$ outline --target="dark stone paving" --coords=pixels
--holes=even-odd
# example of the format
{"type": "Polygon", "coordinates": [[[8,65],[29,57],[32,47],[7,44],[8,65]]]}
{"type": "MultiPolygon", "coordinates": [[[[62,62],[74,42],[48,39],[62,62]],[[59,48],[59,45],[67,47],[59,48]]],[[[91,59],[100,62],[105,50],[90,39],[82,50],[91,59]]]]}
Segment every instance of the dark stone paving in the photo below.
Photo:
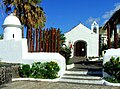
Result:
{"type": "Polygon", "coordinates": [[[70,63],[75,63],[83,61],[87,61],[85,57],[73,57],[70,59],[70,63]]]}
{"type": "Polygon", "coordinates": [[[98,70],[102,70],[103,66],[102,62],[103,63],[102,61],[87,61],[86,58],[81,58],[77,57],[79,58],[74,57],[70,59],[71,63],[74,63],[75,65],[76,66],[72,69],[83,70],[94,70],[92,71],[96,70],[94,71],[98,70]]]}

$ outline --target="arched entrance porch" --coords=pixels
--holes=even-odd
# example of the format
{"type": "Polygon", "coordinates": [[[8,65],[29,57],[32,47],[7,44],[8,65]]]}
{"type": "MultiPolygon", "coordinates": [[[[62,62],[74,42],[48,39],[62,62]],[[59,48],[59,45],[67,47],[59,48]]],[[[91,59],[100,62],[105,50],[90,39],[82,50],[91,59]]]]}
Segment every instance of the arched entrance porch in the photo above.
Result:
{"type": "Polygon", "coordinates": [[[87,45],[86,41],[80,40],[78,42],[77,40],[74,44],[74,56],[80,57],[84,57],[87,56],[87,45]]]}

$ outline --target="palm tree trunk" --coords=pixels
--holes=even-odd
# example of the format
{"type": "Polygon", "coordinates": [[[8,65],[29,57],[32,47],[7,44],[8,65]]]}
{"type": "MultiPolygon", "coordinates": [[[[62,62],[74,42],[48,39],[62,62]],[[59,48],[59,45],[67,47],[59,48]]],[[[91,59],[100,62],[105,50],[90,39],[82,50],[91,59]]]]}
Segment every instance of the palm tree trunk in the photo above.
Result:
{"type": "Polygon", "coordinates": [[[39,50],[38,45],[38,27],[36,30],[36,34],[35,32],[36,36],[36,52],[40,51],[39,50]]]}

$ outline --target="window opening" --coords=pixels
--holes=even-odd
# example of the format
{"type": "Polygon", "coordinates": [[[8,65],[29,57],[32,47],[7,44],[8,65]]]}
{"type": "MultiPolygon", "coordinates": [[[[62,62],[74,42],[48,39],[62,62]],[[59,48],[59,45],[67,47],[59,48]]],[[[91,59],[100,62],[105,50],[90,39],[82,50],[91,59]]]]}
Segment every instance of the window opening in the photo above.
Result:
{"type": "Polygon", "coordinates": [[[13,37],[14,39],[14,35],[13,33],[13,37]]]}

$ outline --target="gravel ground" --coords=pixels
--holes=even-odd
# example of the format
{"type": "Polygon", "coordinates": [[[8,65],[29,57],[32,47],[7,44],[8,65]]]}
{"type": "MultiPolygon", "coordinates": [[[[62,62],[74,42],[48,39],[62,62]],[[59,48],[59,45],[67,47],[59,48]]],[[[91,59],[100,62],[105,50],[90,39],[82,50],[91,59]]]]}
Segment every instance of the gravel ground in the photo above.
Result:
{"type": "Polygon", "coordinates": [[[120,87],[111,86],[97,85],[91,85],[79,84],[65,83],[61,83],[47,82],[43,82],[29,81],[16,81],[14,82],[13,82],[0,86],[0,89],[120,89],[120,87]]]}

